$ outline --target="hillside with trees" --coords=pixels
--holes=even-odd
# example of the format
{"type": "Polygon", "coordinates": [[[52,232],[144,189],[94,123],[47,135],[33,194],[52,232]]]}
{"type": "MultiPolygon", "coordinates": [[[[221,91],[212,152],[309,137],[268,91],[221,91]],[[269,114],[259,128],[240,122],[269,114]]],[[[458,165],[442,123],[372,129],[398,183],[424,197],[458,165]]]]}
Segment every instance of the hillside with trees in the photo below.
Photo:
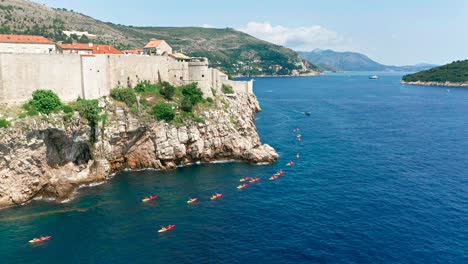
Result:
{"type": "Polygon", "coordinates": [[[39,35],[44,36],[54,41],[87,43],[89,40],[85,37],[72,36],[68,37],[62,33],[66,30],[86,31],[99,37],[92,42],[99,44],[103,43],[110,44],[120,49],[142,48],[150,39],[164,39],[172,46],[175,52],[181,52],[194,57],[200,56],[207,57],[213,67],[217,67],[229,74],[236,75],[289,75],[294,72],[305,73],[318,69],[299,57],[296,52],[290,49],[261,40],[231,28],[218,29],[210,28],[184,27],[143,27],[129,26],[100,21],[80,13],[62,8],[52,8],[32,2],[23,0],[1,0],[0,5],[0,34],[16,34],[39,35]]]}
{"type": "Polygon", "coordinates": [[[456,83],[463,83],[468,82],[468,60],[462,60],[460,61],[456,61],[442,66],[419,72],[412,74],[405,75],[402,80],[405,82],[434,82],[443,83],[447,82],[456,83]]]}

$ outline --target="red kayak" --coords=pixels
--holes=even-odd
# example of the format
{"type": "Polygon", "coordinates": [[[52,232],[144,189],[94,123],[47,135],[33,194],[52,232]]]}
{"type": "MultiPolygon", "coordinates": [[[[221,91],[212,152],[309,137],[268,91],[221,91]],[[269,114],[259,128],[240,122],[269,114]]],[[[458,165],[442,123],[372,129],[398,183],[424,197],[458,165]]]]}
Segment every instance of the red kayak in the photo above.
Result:
{"type": "Polygon", "coordinates": [[[49,240],[53,237],[51,236],[42,236],[44,237],[36,238],[35,238],[29,241],[29,243],[38,243],[49,240]]]}
{"type": "Polygon", "coordinates": [[[153,195],[155,196],[145,197],[146,198],[142,199],[142,202],[146,202],[150,201],[155,200],[159,197],[157,195],[153,195]]]}
{"type": "Polygon", "coordinates": [[[160,231],[159,229],[158,232],[160,233],[169,231],[175,228],[177,226],[175,225],[170,225],[166,227],[161,227],[160,231]]]}
{"type": "Polygon", "coordinates": [[[293,166],[295,164],[293,163],[295,162],[291,161],[285,165],[289,166],[293,166]]]}
{"type": "Polygon", "coordinates": [[[251,177],[243,177],[245,178],[242,178],[238,181],[242,182],[249,181],[253,178],[251,177]]]}
{"type": "Polygon", "coordinates": [[[189,204],[190,204],[194,203],[198,201],[198,198],[191,198],[186,202],[189,204]]]}
{"type": "Polygon", "coordinates": [[[252,179],[248,182],[252,183],[255,183],[260,181],[262,179],[258,178],[253,178],[255,179],[252,179]]]}
{"type": "Polygon", "coordinates": [[[273,176],[268,179],[272,181],[279,179],[278,178],[280,177],[277,175],[273,175],[273,176]]]}
{"type": "Polygon", "coordinates": [[[238,186],[237,185],[237,189],[244,189],[249,186],[247,185],[249,184],[243,184],[238,186]]]}
{"type": "Polygon", "coordinates": [[[211,200],[216,200],[222,197],[224,195],[220,194],[217,193],[211,196],[211,200]]]}

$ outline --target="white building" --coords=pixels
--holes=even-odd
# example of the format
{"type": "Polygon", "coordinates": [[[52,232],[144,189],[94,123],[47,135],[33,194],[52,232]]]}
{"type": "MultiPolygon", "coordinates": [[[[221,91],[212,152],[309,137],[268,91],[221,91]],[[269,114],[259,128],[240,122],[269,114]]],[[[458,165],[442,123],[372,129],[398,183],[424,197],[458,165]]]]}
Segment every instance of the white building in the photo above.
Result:
{"type": "Polygon", "coordinates": [[[20,53],[24,54],[31,53],[56,53],[56,47],[55,43],[42,36],[22,35],[18,35],[0,34],[0,53],[20,53]]]}
{"type": "Polygon", "coordinates": [[[152,40],[146,44],[143,49],[144,49],[144,53],[150,55],[165,55],[172,54],[172,47],[167,44],[168,43],[163,40],[152,40]]]}
{"type": "Polygon", "coordinates": [[[63,35],[64,34],[69,37],[72,35],[76,35],[76,36],[80,37],[84,35],[85,36],[89,39],[92,40],[97,39],[97,35],[91,34],[89,32],[85,31],[63,31],[63,35]]]}

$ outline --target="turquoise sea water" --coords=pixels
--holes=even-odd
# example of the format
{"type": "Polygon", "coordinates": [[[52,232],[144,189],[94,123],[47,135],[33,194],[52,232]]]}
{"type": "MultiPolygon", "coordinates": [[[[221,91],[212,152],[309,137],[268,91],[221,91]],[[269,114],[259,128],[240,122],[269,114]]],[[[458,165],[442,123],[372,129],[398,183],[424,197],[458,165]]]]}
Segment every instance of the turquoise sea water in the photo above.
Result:
{"type": "Polygon", "coordinates": [[[380,80],[368,80],[368,74],[336,74],[317,77],[285,78],[258,78],[255,82],[255,91],[263,109],[256,122],[262,141],[275,147],[281,156],[279,162],[270,166],[255,166],[239,163],[196,165],[167,172],[144,171],[120,173],[110,181],[99,186],[81,189],[74,200],[65,204],[41,201],[35,201],[23,207],[0,211],[0,263],[468,263],[468,89],[450,89],[435,87],[404,86],[399,84],[400,75],[382,75],[380,80]],[[240,191],[235,188],[243,176],[261,177],[262,181],[240,191]],[[53,239],[40,245],[31,246],[27,240],[41,235],[52,235],[53,239]],[[177,224],[177,228],[167,233],[158,233],[159,225],[177,224]],[[271,183],[268,177],[283,168],[287,175],[271,183]],[[161,196],[156,202],[141,203],[141,198],[153,194],[161,196]],[[221,192],[225,196],[217,201],[209,201],[213,192],[221,192]],[[292,131],[299,127],[303,140],[298,143],[292,131]],[[201,202],[191,205],[185,204],[188,197],[198,197],[201,202]],[[291,159],[298,163],[289,169],[284,166],[291,159]],[[299,152],[302,157],[296,161],[295,154],[299,152]],[[311,116],[304,116],[305,111],[311,112],[311,116]]]}

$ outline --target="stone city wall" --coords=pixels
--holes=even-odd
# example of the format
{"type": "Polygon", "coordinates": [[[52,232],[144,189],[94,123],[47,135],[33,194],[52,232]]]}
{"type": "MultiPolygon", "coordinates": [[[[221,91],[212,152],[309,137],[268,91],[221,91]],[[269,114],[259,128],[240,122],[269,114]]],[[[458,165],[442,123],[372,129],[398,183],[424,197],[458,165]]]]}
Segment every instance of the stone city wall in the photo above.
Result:
{"type": "Polygon", "coordinates": [[[147,81],[152,82],[167,81],[174,85],[182,85],[197,82],[205,97],[213,96],[211,89],[220,90],[223,83],[231,85],[236,92],[252,93],[252,81],[242,82],[228,80],[226,75],[218,70],[209,68],[207,59],[184,62],[180,62],[166,56],[103,55],[53,54],[0,54],[0,103],[14,104],[23,103],[29,100],[33,91],[39,89],[50,89],[57,93],[63,101],[72,101],[79,97],[87,99],[94,99],[109,95],[111,90],[116,87],[134,87],[139,81],[147,81]]]}

